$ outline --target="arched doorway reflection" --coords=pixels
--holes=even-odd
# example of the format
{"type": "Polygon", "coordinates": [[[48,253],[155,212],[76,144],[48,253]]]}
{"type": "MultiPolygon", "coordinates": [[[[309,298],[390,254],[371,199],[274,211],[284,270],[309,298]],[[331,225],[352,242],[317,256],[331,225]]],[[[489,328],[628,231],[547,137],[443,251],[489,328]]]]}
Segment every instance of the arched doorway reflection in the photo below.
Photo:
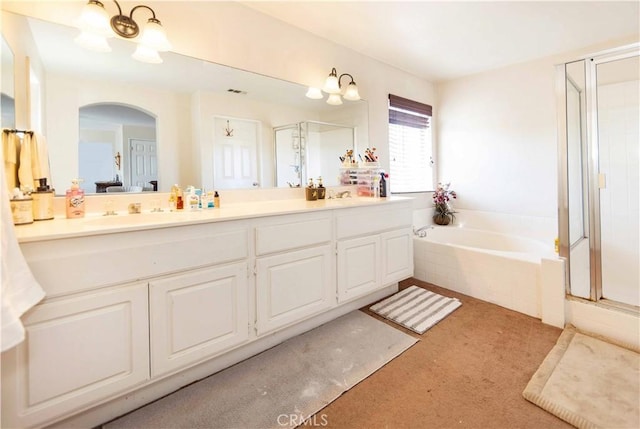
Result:
{"type": "Polygon", "coordinates": [[[157,166],[156,118],[146,111],[135,106],[113,103],[99,103],[79,107],[79,174],[83,181],[80,186],[88,193],[105,192],[108,186],[122,186],[123,190],[138,191],[150,191],[157,190],[158,171],[157,166]]]}

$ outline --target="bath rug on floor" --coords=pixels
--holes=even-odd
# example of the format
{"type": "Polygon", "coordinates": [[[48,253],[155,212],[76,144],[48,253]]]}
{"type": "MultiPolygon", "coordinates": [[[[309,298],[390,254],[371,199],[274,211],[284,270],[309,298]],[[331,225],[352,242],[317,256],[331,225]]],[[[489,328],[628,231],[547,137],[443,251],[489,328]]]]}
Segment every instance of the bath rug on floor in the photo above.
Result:
{"type": "Polygon", "coordinates": [[[640,356],[637,352],[582,333],[569,325],[563,332],[554,346],[525,388],[523,395],[526,399],[578,428],[640,428],[640,356]]]}
{"type": "Polygon", "coordinates": [[[414,338],[360,311],[354,311],[303,334],[290,339],[264,352],[173,393],[104,425],[104,429],[131,428],[287,428],[296,426],[312,416],[311,425],[325,426],[330,423],[325,416],[315,414],[342,394],[373,373],[417,342],[414,338]]]}
{"type": "Polygon", "coordinates": [[[381,301],[370,307],[370,310],[414,332],[421,334],[436,324],[462,305],[458,299],[446,297],[413,285],[381,301]]]}

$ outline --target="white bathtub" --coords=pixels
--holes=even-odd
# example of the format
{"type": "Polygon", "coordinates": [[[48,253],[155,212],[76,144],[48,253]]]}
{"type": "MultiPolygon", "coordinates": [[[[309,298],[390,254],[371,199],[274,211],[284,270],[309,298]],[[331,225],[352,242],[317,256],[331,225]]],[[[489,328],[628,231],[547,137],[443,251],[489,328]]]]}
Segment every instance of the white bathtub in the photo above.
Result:
{"type": "Polygon", "coordinates": [[[426,237],[414,237],[414,276],[419,279],[440,286],[536,317],[541,318],[541,264],[543,258],[556,259],[552,246],[532,239],[480,230],[447,226],[443,227],[436,226],[425,230],[426,237]]]}

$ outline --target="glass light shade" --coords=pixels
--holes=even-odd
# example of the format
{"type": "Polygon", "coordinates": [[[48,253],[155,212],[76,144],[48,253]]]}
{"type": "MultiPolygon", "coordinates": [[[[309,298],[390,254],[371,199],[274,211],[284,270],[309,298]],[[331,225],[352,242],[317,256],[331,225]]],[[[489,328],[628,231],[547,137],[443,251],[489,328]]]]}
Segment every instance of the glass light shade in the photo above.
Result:
{"type": "Polygon", "coordinates": [[[324,86],[322,90],[327,93],[332,94],[339,94],[340,92],[340,88],[338,78],[333,74],[332,74],[327,77],[324,86]]]}
{"type": "Polygon", "coordinates": [[[114,37],[114,34],[110,26],[110,18],[103,5],[103,4],[97,1],[91,1],[85,5],[77,22],[77,27],[83,31],[92,33],[106,37],[114,37]]]}
{"type": "Polygon", "coordinates": [[[151,18],[143,28],[142,33],[137,42],[157,51],[163,52],[171,50],[171,45],[168,40],[164,29],[158,20],[151,18]]]}
{"type": "Polygon", "coordinates": [[[110,52],[111,48],[108,44],[106,39],[104,36],[89,32],[83,30],[74,40],[74,42],[83,47],[90,50],[98,52],[110,52]]]}
{"type": "Polygon", "coordinates": [[[343,104],[340,94],[330,94],[326,102],[331,105],[339,105],[343,104]]]}
{"type": "Polygon", "coordinates": [[[309,87],[309,88],[306,94],[306,97],[313,99],[322,99],[323,97],[321,90],[319,88],[309,87]]]}
{"type": "Polygon", "coordinates": [[[344,99],[351,101],[356,101],[360,100],[360,97],[358,91],[357,85],[353,81],[349,83],[343,96],[344,99]]]}
{"type": "Polygon", "coordinates": [[[142,44],[138,44],[136,49],[132,56],[135,59],[142,62],[149,63],[158,64],[163,62],[162,58],[159,55],[157,51],[147,46],[142,44]]]}

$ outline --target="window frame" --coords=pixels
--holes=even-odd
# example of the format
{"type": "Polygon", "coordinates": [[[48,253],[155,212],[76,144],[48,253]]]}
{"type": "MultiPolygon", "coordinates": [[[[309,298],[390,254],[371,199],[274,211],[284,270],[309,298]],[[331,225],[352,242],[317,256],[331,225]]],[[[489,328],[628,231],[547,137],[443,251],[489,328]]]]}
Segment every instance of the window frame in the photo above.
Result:
{"type": "MultiPolygon", "coordinates": [[[[426,128],[430,129],[431,138],[425,144],[430,146],[430,159],[427,167],[431,167],[431,189],[425,185],[425,190],[413,191],[391,191],[391,186],[388,193],[397,195],[408,194],[421,194],[434,192],[436,181],[435,143],[433,123],[433,106],[405,98],[397,96],[393,94],[388,94],[388,123],[389,161],[389,168],[391,171],[391,137],[392,111],[400,109],[399,114],[395,118],[397,125],[400,121],[407,120],[412,123],[411,119],[402,114],[402,110],[416,114],[427,116],[426,121],[426,128]]],[[[412,122],[417,125],[420,120],[416,120],[412,122]]],[[[393,176],[390,180],[393,181],[393,176]]]]}

